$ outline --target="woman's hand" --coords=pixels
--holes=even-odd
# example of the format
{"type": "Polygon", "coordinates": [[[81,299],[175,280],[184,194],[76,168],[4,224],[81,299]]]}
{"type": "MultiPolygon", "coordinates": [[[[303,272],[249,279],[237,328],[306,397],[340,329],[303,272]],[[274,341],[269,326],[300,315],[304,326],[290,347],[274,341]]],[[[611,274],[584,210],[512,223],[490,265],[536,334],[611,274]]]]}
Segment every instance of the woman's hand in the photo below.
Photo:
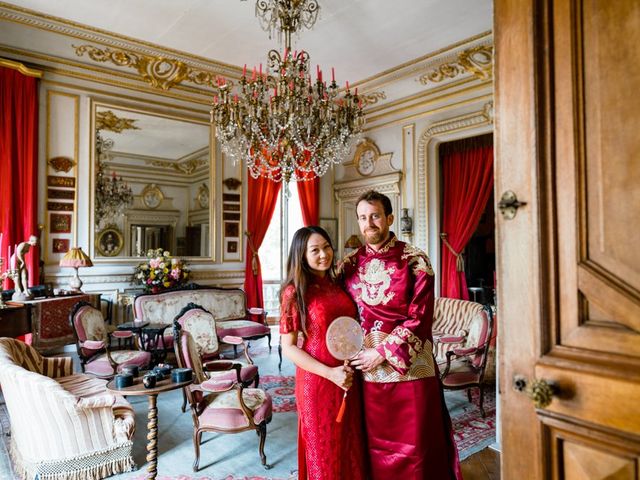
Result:
{"type": "Polygon", "coordinates": [[[341,365],[341,366],[331,368],[328,370],[328,374],[326,378],[344,390],[348,390],[351,386],[353,381],[353,369],[348,366],[341,365]]]}

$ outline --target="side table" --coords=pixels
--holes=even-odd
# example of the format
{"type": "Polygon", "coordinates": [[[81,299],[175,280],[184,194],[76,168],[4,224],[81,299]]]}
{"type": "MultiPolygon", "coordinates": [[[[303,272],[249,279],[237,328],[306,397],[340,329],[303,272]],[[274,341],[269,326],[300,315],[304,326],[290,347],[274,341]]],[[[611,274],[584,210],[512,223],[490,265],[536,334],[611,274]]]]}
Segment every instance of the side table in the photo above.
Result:
{"type": "Polygon", "coordinates": [[[134,379],[134,385],[123,388],[115,388],[115,379],[107,383],[107,390],[113,394],[125,396],[130,395],[137,396],[148,395],[149,408],[148,416],[147,453],[146,459],[148,463],[147,468],[147,479],[155,479],[157,475],[157,454],[158,450],[157,445],[157,419],[158,415],[157,404],[157,396],[162,393],[185,387],[193,382],[190,380],[176,383],[172,381],[170,377],[159,381],[154,388],[145,388],[142,381],[142,375],[134,379]]]}

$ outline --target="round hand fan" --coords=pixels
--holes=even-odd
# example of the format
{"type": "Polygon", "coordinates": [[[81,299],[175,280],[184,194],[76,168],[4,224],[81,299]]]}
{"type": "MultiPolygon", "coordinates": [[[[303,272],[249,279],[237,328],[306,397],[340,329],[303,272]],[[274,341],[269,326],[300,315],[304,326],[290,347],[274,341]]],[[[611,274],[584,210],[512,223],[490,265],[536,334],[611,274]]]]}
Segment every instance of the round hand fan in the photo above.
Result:
{"type": "MultiPolygon", "coordinates": [[[[344,361],[345,367],[351,358],[355,357],[362,348],[364,343],[364,337],[362,329],[358,321],[351,317],[345,316],[341,316],[332,321],[327,330],[326,335],[326,342],[327,348],[331,355],[338,360],[344,361]]],[[[346,402],[347,390],[345,390],[341,406],[337,415],[336,422],[341,422],[346,406],[346,402]]]]}

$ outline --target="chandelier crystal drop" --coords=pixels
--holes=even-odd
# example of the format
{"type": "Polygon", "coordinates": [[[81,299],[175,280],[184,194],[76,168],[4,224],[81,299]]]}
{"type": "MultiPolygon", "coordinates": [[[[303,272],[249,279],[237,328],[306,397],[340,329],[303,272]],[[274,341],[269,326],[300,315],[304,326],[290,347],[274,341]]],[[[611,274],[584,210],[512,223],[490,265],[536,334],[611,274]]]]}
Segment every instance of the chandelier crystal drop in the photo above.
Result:
{"type": "Polygon", "coordinates": [[[224,78],[218,78],[218,93],[214,96],[211,114],[223,152],[236,162],[245,161],[253,178],[265,177],[277,182],[306,181],[324,175],[331,166],[340,163],[348,154],[354,141],[360,138],[363,123],[362,104],[357,94],[357,87],[352,95],[347,81],[344,94],[340,95],[333,68],[330,83],[323,82],[323,73],[318,65],[315,73],[316,79],[312,82],[310,56],[305,50],[291,51],[291,35],[303,26],[310,27],[315,21],[319,8],[316,1],[292,0],[257,0],[256,13],[271,30],[276,29],[285,34],[285,48],[283,54],[276,50],[269,51],[266,72],[262,72],[262,64],[249,75],[245,66],[236,93],[224,78]],[[310,13],[303,9],[314,3],[310,13]]]}
{"type": "Polygon", "coordinates": [[[113,221],[119,216],[123,215],[133,204],[133,197],[132,190],[120,176],[118,179],[115,170],[110,177],[106,175],[106,171],[104,163],[109,157],[109,152],[113,147],[114,143],[112,139],[103,139],[98,129],[96,136],[96,145],[97,159],[95,196],[96,202],[95,213],[97,225],[102,225],[113,221]]]}

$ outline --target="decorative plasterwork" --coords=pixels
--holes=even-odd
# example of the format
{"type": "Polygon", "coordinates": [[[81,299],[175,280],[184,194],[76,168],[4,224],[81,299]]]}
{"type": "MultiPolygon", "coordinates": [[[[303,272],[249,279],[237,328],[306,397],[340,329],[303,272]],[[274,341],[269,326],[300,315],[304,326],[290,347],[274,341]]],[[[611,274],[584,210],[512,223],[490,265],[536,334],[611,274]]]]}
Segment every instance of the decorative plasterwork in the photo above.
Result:
{"type": "Polygon", "coordinates": [[[199,85],[214,86],[215,73],[193,68],[181,61],[160,56],[150,56],[120,49],[114,49],[107,47],[102,49],[91,45],[85,45],[77,46],[73,45],[76,55],[81,56],[87,53],[90,58],[97,62],[110,62],[117,66],[135,68],[143,79],[154,87],[164,90],[168,90],[176,85],[186,81],[199,85]]]}
{"type": "Polygon", "coordinates": [[[151,165],[155,166],[170,169],[182,173],[189,175],[193,173],[197,168],[209,163],[206,159],[192,159],[187,161],[176,163],[176,162],[157,160],[150,161],[151,165]]]}
{"type": "Polygon", "coordinates": [[[417,188],[416,211],[414,215],[415,223],[416,244],[422,248],[427,246],[427,224],[428,216],[427,191],[427,180],[428,152],[430,143],[437,135],[450,134],[465,130],[493,124],[493,101],[485,103],[482,110],[433,123],[421,135],[418,142],[417,165],[417,188]]]}
{"type": "Polygon", "coordinates": [[[106,130],[121,134],[122,131],[132,129],[138,130],[141,129],[133,124],[138,120],[116,116],[111,110],[97,112],[95,113],[96,130],[106,130]]]}
{"type": "Polygon", "coordinates": [[[375,91],[375,92],[364,94],[360,96],[363,106],[373,105],[377,103],[381,100],[386,100],[388,95],[383,91],[375,91]]]}
{"type": "Polygon", "coordinates": [[[429,82],[438,83],[448,79],[452,79],[460,75],[471,74],[482,80],[486,80],[492,78],[493,74],[493,49],[491,45],[482,45],[466,49],[459,53],[456,60],[443,63],[431,69],[425,74],[419,77],[419,82],[426,86],[429,82]]]}

